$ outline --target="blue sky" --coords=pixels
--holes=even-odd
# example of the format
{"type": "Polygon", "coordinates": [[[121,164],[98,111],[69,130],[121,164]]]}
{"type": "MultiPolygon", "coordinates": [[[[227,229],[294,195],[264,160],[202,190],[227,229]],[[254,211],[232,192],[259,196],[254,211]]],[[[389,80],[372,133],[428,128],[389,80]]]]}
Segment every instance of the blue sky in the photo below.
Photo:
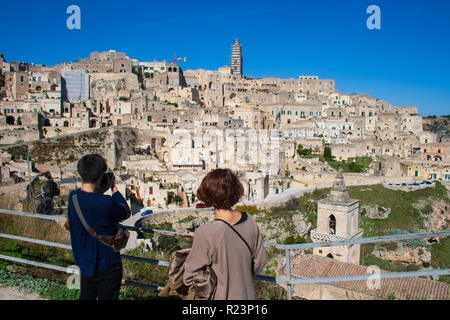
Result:
{"type": "Polygon", "coordinates": [[[142,61],[171,59],[174,53],[181,57],[187,57],[187,62],[179,62],[183,69],[215,69],[228,64],[233,40],[238,35],[243,46],[244,74],[251,77],[274,76],[293,78],[299,75],[317,75],[323,79],[336,79],[336,87],[345,93],[363,92],[398,105],[417,105],[421,115],[450,114],[450,0],[362,0],[268,1],[264,0],[194,1],[171,1],[59,0],[55,1],[2,1],[2,17],[0,21],[0,52],[4,54],[7,61],[23,61],[51,65],[89,56],[90,51],[116,50],[142,61]],[[81,10],[81,30],[70,30],[66,28],[67,6],[77,4],[81,10]],[[374,4],[381,8],[381,30],[370,30],[366,27],[367,7],[374,4]]]}

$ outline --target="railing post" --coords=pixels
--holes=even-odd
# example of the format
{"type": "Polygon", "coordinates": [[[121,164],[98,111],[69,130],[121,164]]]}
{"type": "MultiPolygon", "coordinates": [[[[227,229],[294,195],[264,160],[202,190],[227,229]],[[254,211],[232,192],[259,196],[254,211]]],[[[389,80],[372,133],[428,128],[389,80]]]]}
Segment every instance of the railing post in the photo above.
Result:
{"type": "Polygon", "coordinates": [[[288,288],[288,300],[292,300],[292,293],[291,276],[291,271],[290,254],[291,249],[288,249],[285,251],[286,255],[286,264],[287,268],[288,284],[287,282],[288,288]]]}

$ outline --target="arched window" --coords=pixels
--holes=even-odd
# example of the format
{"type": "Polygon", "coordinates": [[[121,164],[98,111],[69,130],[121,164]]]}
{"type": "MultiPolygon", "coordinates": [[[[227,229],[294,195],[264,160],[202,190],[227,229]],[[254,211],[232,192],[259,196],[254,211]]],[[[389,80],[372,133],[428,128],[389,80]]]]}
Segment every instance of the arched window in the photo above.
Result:
{"type": "Polygon", "coordinates": [[[336,219],[334,215],[333,214],[329,216],[329,233],[334,235],[335,233],[336,235],[336,219]]]}

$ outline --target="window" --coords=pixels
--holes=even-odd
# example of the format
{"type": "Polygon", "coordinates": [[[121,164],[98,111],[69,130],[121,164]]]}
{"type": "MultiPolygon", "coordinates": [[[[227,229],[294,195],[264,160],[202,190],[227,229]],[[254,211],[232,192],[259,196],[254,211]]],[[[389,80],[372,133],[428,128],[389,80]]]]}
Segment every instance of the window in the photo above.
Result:
{"type": "Polygon", "coordinates": [[[336,219],[334,215],[333,214],[329,216],[329,233],[334,235],[335,233],[336,235],[336,219]]]}

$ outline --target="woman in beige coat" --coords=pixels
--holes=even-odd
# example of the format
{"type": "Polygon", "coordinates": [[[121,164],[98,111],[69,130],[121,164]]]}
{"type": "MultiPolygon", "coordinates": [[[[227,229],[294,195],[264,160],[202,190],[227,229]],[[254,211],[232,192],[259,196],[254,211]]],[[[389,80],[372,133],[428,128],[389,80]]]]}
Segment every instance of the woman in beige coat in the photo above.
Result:
{"type": "Polygon", "coordinates": [[[191,286],[193,277],[207,265],[211,266],[217,277],[217,286],[213,300],[255,300],[254,274],[261,273],[267,260],[260,233],[254,217],[244,212],[235,211],[230,208],[237,203],[243,194],[244,190],[242,185],[236,175],[229,169],[217,169],[206,174],[197,192],[197,196],[208,206],[214,207],[215,217],[214,221],[201,226],[196,230],[192,248],[186,260],[183,280],[185,285],[191,286]]]}

